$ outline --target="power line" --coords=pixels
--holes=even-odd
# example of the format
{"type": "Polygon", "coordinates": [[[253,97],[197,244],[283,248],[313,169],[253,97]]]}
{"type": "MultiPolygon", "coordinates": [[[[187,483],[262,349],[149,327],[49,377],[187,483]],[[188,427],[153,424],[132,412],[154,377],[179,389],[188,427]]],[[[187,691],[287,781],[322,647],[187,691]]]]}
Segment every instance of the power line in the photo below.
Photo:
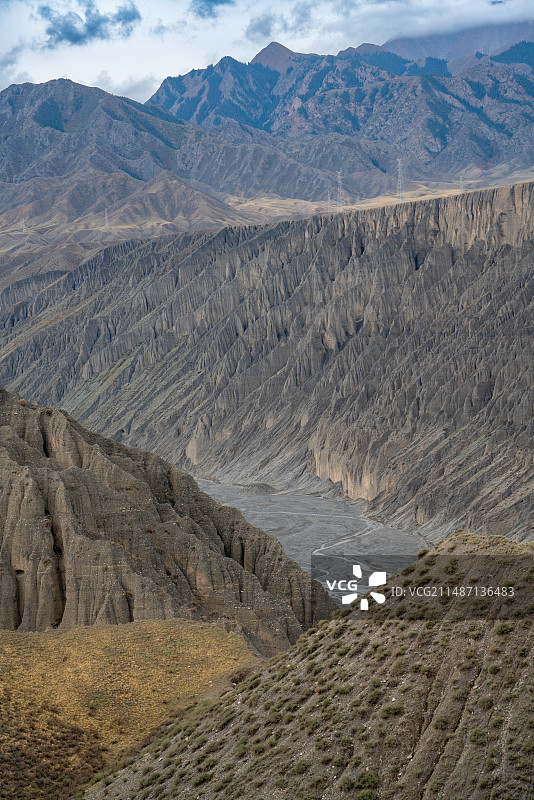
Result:
{"type": "Polygon", "coordinates": [[[336,172],[338,177],[337,186],[337,201],[338,211],[342,211],[344,206],[343,200],[342,179],[342,171],[340,170],[336,172]]]}
{"type": "Polygon", "coordinates": [[[402,163],[402,158],[398,158],[397,161],[398,166],[397,185],[397,198],[399,202],[406,202],[406,194],[403,174],[402,163]]]}

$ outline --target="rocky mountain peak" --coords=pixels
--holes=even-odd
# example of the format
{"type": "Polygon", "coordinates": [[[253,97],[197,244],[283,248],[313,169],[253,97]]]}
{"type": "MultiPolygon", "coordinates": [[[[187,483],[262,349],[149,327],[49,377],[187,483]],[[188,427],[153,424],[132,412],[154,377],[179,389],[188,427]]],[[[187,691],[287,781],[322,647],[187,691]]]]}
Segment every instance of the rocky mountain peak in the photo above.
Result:
{"type": "Polygon", "coordinates": [[[258,64],[280,73],[285,72],[290,66],[295,59],[304,58],[307,56],[293,51],[278,42],[272,42],[264,48],[251,60],[250,64],[258,64]]]}
{"type": "Polygon", "coordinates": [[[272,42],[258,52],[250,62],[252,64],[260,64],[264,67],[275,70],[277,72],[284,72],[289,66],[293,57],[297,55],[293,51],[278,42],[272,42]]]}

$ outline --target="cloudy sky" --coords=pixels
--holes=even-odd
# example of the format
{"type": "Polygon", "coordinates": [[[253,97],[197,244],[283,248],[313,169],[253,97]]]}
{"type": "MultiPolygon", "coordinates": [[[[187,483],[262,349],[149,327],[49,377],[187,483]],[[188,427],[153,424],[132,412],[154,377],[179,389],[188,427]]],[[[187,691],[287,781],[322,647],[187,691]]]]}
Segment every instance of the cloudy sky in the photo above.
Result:
{"type": "Polygon", "coordinates": [[[145,101],[167,75],[177,75],[215,62],[227,54],[245,62],[273,39],[295,50],[307,52],[334,53],[348,46],[368,41],[380,44],[392,37],[450,31],[477,25],[533,18],[532,0],[366,0],[277,0],[269,4],[253,0],[41,0],[0,0],[0,89],[12,83],[27,81],[40,82],[61,76],[145,101]]]}

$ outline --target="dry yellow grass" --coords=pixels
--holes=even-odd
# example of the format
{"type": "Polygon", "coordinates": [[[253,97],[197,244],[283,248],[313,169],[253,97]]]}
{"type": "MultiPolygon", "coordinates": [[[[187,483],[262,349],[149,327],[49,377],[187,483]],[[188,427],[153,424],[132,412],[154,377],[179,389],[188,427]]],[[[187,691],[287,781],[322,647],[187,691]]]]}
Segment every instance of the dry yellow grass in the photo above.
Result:
{"type": "Polygon", "coordinates": [[[58,798],[71,796],[73,788],[97,769],[117,759],[121,752],[140,743],[148,733],[169,718],[192,699],[209,695],[228,685],[233,674],[253,669],[257,663],[242,639],[214,625],[200,624],[177,619],[134,623],[128,625],[81,628],[67,631],[51,630],[41,633],[21,634],[0,630],[0,798],[58,798]]]}

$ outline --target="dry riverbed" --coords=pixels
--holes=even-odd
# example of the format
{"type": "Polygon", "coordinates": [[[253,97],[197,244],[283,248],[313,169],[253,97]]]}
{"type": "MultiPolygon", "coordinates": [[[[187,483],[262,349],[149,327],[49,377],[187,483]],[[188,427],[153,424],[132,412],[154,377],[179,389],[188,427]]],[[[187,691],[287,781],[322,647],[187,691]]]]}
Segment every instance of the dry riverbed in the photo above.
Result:
{"type": "Polygon", "coordinates": [[[270,493],[269,488],[260,484],[247,487],[238,485],[225,485],[197,478],[200,488],[219,502],[238,508],[251,523],[276,536],[283,546],[287,554],[306,570],[310,571],[312,554],[321,554],[355,556],[381,555],[391,556],[383,568],[390,566],[396,572],[396,557],[415,557],[416,553],[427,544],[421,534],[404,532],[365,517],[366,502],[361,500],[325,498],[319,496],[287,493],[270,493]]]}

